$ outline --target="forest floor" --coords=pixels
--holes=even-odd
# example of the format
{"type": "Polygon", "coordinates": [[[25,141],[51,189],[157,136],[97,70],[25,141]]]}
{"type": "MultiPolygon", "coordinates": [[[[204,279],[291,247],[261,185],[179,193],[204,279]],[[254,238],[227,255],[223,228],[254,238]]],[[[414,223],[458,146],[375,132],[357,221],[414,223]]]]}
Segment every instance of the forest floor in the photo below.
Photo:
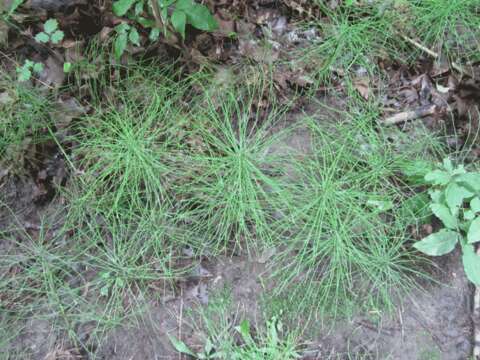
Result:
{"type": "Polygon", "coordinates": [[[480,5],[477,0],[306,1],[300,0],[202,0],[218,27],[203,31],[193,28],[194,19],[178,34],[151,40],[156,18],[148,23],[149,1],[30,0],[5,2],[0,16],[0,359],[275,359],[474,359],[476,317],[474,301],[475,286],[466,278],[459,247],[446,255],[432,258],[420,253],[412,244],[442,229],[442,219],[432,214],[426,174],[447,158],[471,172],[480,171],[480,5]],[[130,7],[119,17],[119,3],[130,7]]]}

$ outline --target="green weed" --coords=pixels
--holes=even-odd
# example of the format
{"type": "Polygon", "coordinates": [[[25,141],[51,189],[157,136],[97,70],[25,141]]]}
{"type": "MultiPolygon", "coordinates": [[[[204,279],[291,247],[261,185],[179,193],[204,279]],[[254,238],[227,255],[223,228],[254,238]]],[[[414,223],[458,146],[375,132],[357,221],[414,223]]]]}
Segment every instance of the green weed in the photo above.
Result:
{"type": "Polygon", "coordinates": [[[74,129],[75,135],[70,139],[79,145],[74,148],[72,159],[77,175],[73,186],[78,188],[72,196],[72,209],[78,208],[81,213],[85,207],[95,212],[102,211],[107,215],[124,211],[139,211],[145,209],[170,207],[171,203],[171,194],[170,189],[176,176],[174,165],[182,148],[181,140],[178,135],[184,114],[180,102],[185,93],[187,82],[174,82],[168,75],[157,75],[148,79],[142,75],[139,79],[134,75],[125,81],[127,90],[118,90],[114,100],[104,107],[97,109],[95,115],[87,117],[74,129]]]}
{"type": "Polygon", "coordinates": [[[217,253],[229,249],[234,251],[240,249],[257,250],[273,242],[271,224],[276,201],[281,201],[281,190],[277,178],[282,171],[281,158],[268,152],[270,146],[275,140],[277,135],[272,135],[272,128],[281,118],[281,111],[273,107],[264,117],[258,106],[257,89],[249,89],[244,92],[238,93],[228,90],[224,95],[217,98],[210,98],[209,92],[195,114],[194,124],[194,132],[202,146],[196,154],[192,154],[190,161],[195,172],[191,176],[191,181],[180,189],[185,216],[191,221],[193,233],[201,237],[202,243],[193,246],[209,247],[210,252],[217,253]]]}
{"type": "Polygon", "coordinates": [[[391,305],[395,293],[400,293],[414,285],[413,277],[420,275],[416,268],[414,252],[408,247],[409,235],[405,229],[416,221],[413,213],[402,208],[408,192],[401,175],[402,164],[418,156],[413,150],[399,154],[380,130],[375,128],[375,122],[378,117],[378,107],[373,104],[349,108],[349,114],[343,113],[344,121],[321,125],[314,119],[305,119],[311,130],[312,153],[294,160],[294,172],[289,188],[291,206],[279,223],[279,233],[287,247],[277,273],[277,293],[288,292],[295,302],[295,309],[318,310],[335,315],[339,309],[346,311],[362,297],[362,303],[381,308],[391,305]]]}
{"type": "Polygon", "coordinates": [[[480,6],[477,0],[411,0],[414,18],[413,25],[416,33],[423,45],[431,48],[438,53],[448,56],[453,61],[460,61],[464,60],[473,61],[480,59],[480,6]]]}
{"type": "Polygon", "coordinates": [[[174,336],[170,336],[171,341],[177,351],[190,355],[197,359],[223,359],[254,360],[258,359],[275,360],[286,359],[291,360],[300,358],[298,340],[293,330],[287,334],[279,317],[273,317],[261,328],[253,329],[249,321],[244,319],[237,324],[238,314],[231,315],[237,310],[232,308],[232,302],[231,293],[225,289],[221,293],[213,295],[209,304],[197,310],[192,319],[197,332],[205,334],[205,346],[201,351],[196,352],[174,336]]]}
{"type": "Polygon", "coordinates": [[[428,236],[422,240],[414,244],[415,248],[431,256],[440,256],[450,252],[460,243],[463,255],[462,259],[466,275],[470,281],[476,284],[480,284],[480,257],[475,254],[474,244],[480,241],[480,216],[476,215],[480,212],[480,172],[467,172],[463,166],[454,167],[449,158],[444,160],[443,167],[429,172],[425,176],[425,180],[433,187],[430,191],[431,203],[430,207],[433,214],[442,221],[445,228],[428,236]]]}
{"type": "Polygon", "coordinates": [[[26,149],[30,146],[45,141],[48,137],[45,133],[44,129],[48,123],[49,112],[51,109],[51,101],[47,96],[40,94],[36,91],[20,84],[16,84],[12,79],[3,76],[0,80],[0,95],[2,99],[0,102],[0,162],[6,169],[10,169],[14,172],[19,173],[25,162],[34,160],[26,156],[26,149]]]}
{"type": "Polygon", "coordinates": [[[316,77],[322,81],[330,81],[332,73],[343,75],[362,68],[371,74],[376,68],[376,57],[385,57],[389,51],[394,51],[397,47],[391,46],[394,41],[393,24],[395,20],[392,12],[381,12],[377,6],[355,6],[342,8],[333,11],[325,5],[319,5],[326,16],[315,23],[310,23],[309,26],[313,25],[319,29],[321,38],[304,50],[301,59],[307,63],[313,62],[318,65],[313,72],[316,77]]]}

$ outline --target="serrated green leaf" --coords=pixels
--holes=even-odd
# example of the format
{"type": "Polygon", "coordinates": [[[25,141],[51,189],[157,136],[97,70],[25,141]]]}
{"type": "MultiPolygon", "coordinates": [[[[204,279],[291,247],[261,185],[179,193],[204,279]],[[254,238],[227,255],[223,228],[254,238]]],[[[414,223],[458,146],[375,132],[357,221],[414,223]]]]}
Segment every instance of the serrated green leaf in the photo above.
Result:
{"type": "Polygon", "coordinates": [[[43,32],[39,32],[35,37],[35,40],[40,43],[47,43],[50,39],[49,35],[43,32]]]}
{"type": "Polygon", "coordinates": [[[462,248],[463,252],[462,257],[464,269],[467,277],[471,282],[477,285],[480,285],[480,258],[474,251],[473,246],[467,245],[462,248]]]}
{"type": "Polygon", "coordinates": [[[480,212],[480,198],[478,197],[476,197],[472,199],[470,203],[470,208],[473,212],[477,213],[480,212]]]}
{"type": "Polygon", "coordinates": [[[147,19],[143,17],[137,17],[137,21],[142,27],[147,28],[155,28],[156,25],[154,20],[150,19],[147,19]]]}
{"type": "MultiPolygon", "coordinates": [[[[160,7],[163,8],[169,7],[171,5],[176,1],[178,0],[158,0],[159,2],[160,7]]],[[[191,0],[189,0],[190,2],[191,4],[191,0]]]]}
{"type": "Polygon", "coordinates": [[[413,160],[415,161],[410,161],[399,164],[401,170],[405,175],[407,177],[407,181],[415,185],[420,185],[425,184],[425,177],[428,173],[432,171],[432,163],[424,160],[413,160]]]}
{"type": "Polygon", "coordinates": [[[450,230],[443,229],[438,232],[432,234],[417,242],[413,245],[416,249],[428,255],[433,256],[440,256],[448,253],[452,251],[455,247],[460,237],[458,233],[450,230]]]}
{"type": "MultiPolygon", "coordinates": [[[[175,9],[178,10],[186,11],[193,6],[194,6],[194,2],[191,0],[177,0],[175,4],[175,9]]],[[[169,6],[168,3],[170,1],[166,0],[161,0],[162,6],[163,7],[169,6]]]]}
{"type": "Polygon", "coordinates": [[[167,334],[168,337],[170,341],[176,350],[177,351],[181,353],[187,354],[194,357],[196,356],[196,354],[190,350],[186,344],[182,341],[174,336],[167,334]]]}
{"type": "Polygon", "coordinates": [[[136,46],[140,46],[140,36],[138,32],[135,28],[132,28],[130,32],[129,33],[129,38],[130,42],[136,45],[136,46]]]}
{"type": "Polygon", "coordinates": [[[465,200],[474,195],[473,193],[458,184],[453,182],[448,185],[445,191],[445,196],[446,202],[452,213],[455,214],[458,210],[465,200]]]}
{"type": "Polygon", "coordinates": [[[124,16],[128,11],[134,4],[137,0],[118,0],[113,3],[112,9],[114,14],[118,16],[124,16]]]}
{"type": "Polygon", "coordinates": [[[35,63],[32,68],[33,72],[37,74],[39,74],[44,70],[44,66],[43,63],[35,63]]]}
{"type": "Polygon", "coordinates": [[[100,295],[103,296],[108,296],[109,291],[109,287],[110,286],[107,285],[103,286],[100,290],[100,295]]]}
{"type": "Polygon", "coordinates": [[[183,38],[185,38],[185,31],[187,19],[186,13],[181,10],[176,9],[172,14],[171,18],[171,22],[174,28],[182,37],[183,38]]]}
{"type": "Polygon", "coordinates": [[[54,44],[56,44],[63,40],[64,36],[64,32],[59,30],[56,30],[51,36],[51,42],[54,44]]]}
{"type": "Polygon", "coordinates": [[[441,220],[444,225],[448,228],[453,229],[457,229],[458,225],[458,221],[457,220],[452,214],[447,206],[440,204],[432,204],[430,207],[435,216],[441,220]]]}
{"type": "Polygon", "coordinates": [[[394,206],[393,202],[389,200],[383,200],[369,199],[371,200],[367,200],[366,205],[372,208],[374,208],[381,212],[384,212],[389,210],[393,208],[394,206]]]}
{"type": "Polygon", "coordinates": [[[429,218],[432,214],[431,210],[429,206],[430,204],[430,200],[429,196],[425,193],[418,193],[402,202],[400,209],[401,212],[403,212],[404,216],[414,215],[416,217],[425,221],[429,218]]]}
{"type": "Polygon", "coordinates": [[[55,19],[48,19],[44,24],[44,32],[48,34],[52,34],[54,31],[58,29],[58,21],[55,19]]]}
{"type": "Polygon", "coordinates": [[[213,344],[209,338],[207,338],[204,348],[206,354],[209,355],[210,355],[210,354],[214,348],[213,344]]]}
{"type": "Polygon", "coordinates": [[[449,183],[451,179],[451,175],[447,172],[440,170],[435,170],[431,172],[430,172],[426,175],[425,176],[425,181],[432,184],[437,185],[445,185],[449,183]]]}
{"type": "Polygon", "coordinates": [[[452,171],[452,175],[456,176],[461,175],[466,173],[466,171],[463,165],[460,165],[452,171]]]}
{"type": "Polygon", "coordinates": [[[128,37],[126,33],[120,33],[116,38],[114,44],[114,49],[115,57],[118,61],[120,59],[126,49],[128,40],[128,37]]]}
{"type": "Polygon", "coordinates": [[[472,222],[468,230],[467,237],[467,242],[471,244],[480,241],[480,216],[477,216],[472,222]]]}
{"type": "Polygon", "coordinates": [[[244,319],[240,324],[240,325],[235,327],[235,328],[241,335],[244,341],[248,342],[250,339],[250,324],[248,320],[244,319]]]}

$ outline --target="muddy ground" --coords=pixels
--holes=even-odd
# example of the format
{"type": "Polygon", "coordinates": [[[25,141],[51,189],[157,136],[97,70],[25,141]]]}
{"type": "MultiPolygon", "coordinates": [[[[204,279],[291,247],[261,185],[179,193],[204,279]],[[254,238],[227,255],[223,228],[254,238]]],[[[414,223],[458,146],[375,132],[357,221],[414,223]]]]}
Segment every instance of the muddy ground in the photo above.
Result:
{"type": "MultiPolygon", "coordinates": [[[[424,360],[437,359],[454,360],[467,359],[472,354],[473,328],[472,309],[473,289],[465,277],[460,260],[460,254],[456,252],[442,258],[436,264],[436,269],[433,276],[439,283],[424,283],[423,288],[412,291],[407,297],[396,300],[396,309],[391,313],[376,313],[356,315],[347,320],[338,320],[334,323],[315,321],[311,322],[305,336],[309,339],[302,352],[304,360],[323,359],[375,359],[424,360]]],[[[107,360],[144,359],[179,359],[166,334],[177,334],[192,348],[201,349],[204,340],[202,330],[192,328],[191,310],[208,304],[211,296],[226,287],[231,288],[233,296],[232,319],[239,316],[261,325],[260,307],[264,290],[262,279],[268,279],[268,271],[264,259],[248,260],[244,257],[235,256],[206,259],[196,264],[190,274],[180,283],[177,291],[154,296],[147,301],[145,313],[133,323],[129,321],[107,334],[100,344],[88,336],[96,325],[92,323],[76,323],[77,335],[98,358],[107,360]]],[[[3,228],[18,222],[34,237],[39,226],[41,217],[54,215],[60,225],[62,203],[60,197],[50,199],[44,196],[39,197],[38,185],[31,181],[22,182],[11,179],[3,186],[2,200],[11,206],[14,213],[3,211],[0,218],[3,228]],[[19,214],[15,220],[12,213],[19,214]]],[[[54,324],[46,320],[26,321],[21,335],[11,343],[11,348],[30,354],[27,359],[89,358],[84,354],[68,349],[69,340],[52,331],[54,324]]],[[[272,151],[308,151],[308,137],[304,130],[299,129],[282,139],[282,143],[275,145],[272,151]]],[[[0,249],[6,252],[6,242],[0,241],[0,249]]],[[[298,314],[298,323],[304,322],[303,314],[298,314]]],[[[53,151],[50,162],[59,156],[53,151]]],[[[319,118],[325,120],[327,113],[319,118]]]]}
{"type": "MultiPolygon", "coordinates": [[[[424,283],[423,288],[412,291],[407,297],[397,300],[393,313],[377,313],[354,315],[349,319],[332,322],[313,321],[305,335],[307,341],[302,350],[303,360],[338,359],[459,360],[470,359],[473,347],[474,320],[472,313],[473,291],[464,274],[459,253],[455,252],[436,261],[435,282],[424,283]]],[[[211,297],[226,286],[231,288],[233,293],[232,319],[240,315],[260,325],[263,281],[269,274],[263,258],[249,260],[245,257],[234,256],[202,260],[195,264],[190,275],[179,283],[176,291],[161,291],[146,301],[144,313],[134,322],[126,322],[107,334],[101,344],[89,336],[96,325],[90,322],[79,322],[73,325],[78,337],[98,359],[112,360],[177,359],[183,358],[173,349],[167,333],[176,334],[194,349],[201,348],[203,339],[201,329],[194,329],[188,314],[192,310],[209,303],[211,297]]],[[[42,219],[54,219],[55,226],[61,227],[64,203],[55,186],[67,183],[64,159],[53,142],[35,150],[39,153],[34,157],[42,163],[28,169],[26,177],[7,176],[0,171],[0,203],[6,204],[12,211],[0,207],[0,229],[22,227],[35,240],[42,219]]],[[[9,351],[17,350],[20,358],[39,360],[72,359],[90,359],[86,353],[72,347],[66,335],[53,331],[55,325],[46,317],[41,320],[26,320],[20,335],[9,344],[9,351]]],[[[426,104],[447,102],[432,84],[428,67],[422,65],[413,69],[390,69],[385,105],[394,113],[413,109],[426,104]]],[[[304,31],[287,24],[287,18],[269,1],[256,1],[254,6],[249,3],[250,15],[243,25],[246,33],[266,24],[280,31],[284,37],[285,53],[315,36],[315,31],[304,31]]],[[[68,9],[67,17],[72,23],[72,34],[76,31],[86,37],[100,32],[104,22],[112,21],[98,17],[99,9],[86,1],[70,0],[60,6],[58,1],[32,1],[31,6],[34,11],[56,11],[68,9]],[[88,29],[81,25],[85,19],[92,19],[88,29]]],[[[239,41],[236,47],[223,40],[199,38],[198,42],[191,44],[194,49],[206,46],[204,57],[212,56],[217,61],[231,60],[227,67],[245,60],[261,62],[264,57],[279,58],[276,50],[269,54],[259,53],[259,44],[239,41]],[[223,47],[217,52],[220,41],[223,47]]],[[[294,71],[280,71],[273,75],[276,86],[286,99],[293,92],[305,90],[309,83],[302,69],[294,71]]],[[[306,134],[300,130],[290,134],[271,150],[278,153],[294,150],[307,152],[309,147],[306,134]]],[[[431,128],[437,126],[449,116],[435,114],[402,126],[404,134],[414,133],[416,121],[431,128]]],[[[291,123],[304,111],[313,114],[326,112],[302,103],[289,118],[291,123]]],[[[457,90],[453,96],[468,104],[478,100],[457,90]]],[[[37,52],[17,42],[11,51],[37,52]]],[[[0,254],[6,253],[11,243],[0,238],[0,254]]],[[[448,75],[440,75],[439,82],[446,86],[450,79],[448,75]]],[[[54,70],[46,81],[56,88],[54,70]]],[[[326,104],[342,107],[338,100],[326,104]]],[[[228,2],[218,1],[219,5],[228,8],[228,2]]],[[[306,321],[299,313],[298,322],[306,321]]],[[[304,0],[292,3],[305,4],[304,0]]]]}

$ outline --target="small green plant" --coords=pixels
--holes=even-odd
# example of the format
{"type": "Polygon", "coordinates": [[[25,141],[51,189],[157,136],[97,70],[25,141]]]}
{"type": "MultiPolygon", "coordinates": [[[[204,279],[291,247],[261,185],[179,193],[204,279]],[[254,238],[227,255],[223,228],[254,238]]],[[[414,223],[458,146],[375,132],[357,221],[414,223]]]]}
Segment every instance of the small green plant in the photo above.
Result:
{"type": "Polygon", "coordinates": [[[4,18],[2,19],[7,20],[15,13],[19,6],[21,6],[24,1],[25,0],[14,0],[10,2],[10,6],[7,8],[5,8],[8,3],[9,2],[3,2],[0,6],[0,18],[4,18]]]}
{"type": "Polygon", "coordinates": [[[205,241],[199,241],[191,246],[205,248],[214,254],[230,250],[239,250],[256,251],[271,245],[274,240],[271,224],[276,201],[281,201],[281,191],[277,176],[284,171],[281,156],[269,153],[269,149],[278,139],[279,134],[275,135],[270,131],[280,120],[282,115],[280,110],[273,108],[265,118],[261,118],[258,112],[253,111],[259,90],[251,87],[241,97],[237,91],[227,90],[221,97],[220,107],[214,102],[210,92],[205,92],[205,99],[198,110],[195,132],[203,146],[201,150],[193,154],[190,160],[198,173],[191,182],[179,189],[183,196],[182,203],[188,218],[193,222],[194,232],[202,235],[205,241]]]}
{"type": "Polygon", "coordinates": [[[189,80],[174,83],[170,78],[174,76],[166,71],[161,74],[151,71],[143,73],[142,70],[132,70],[119,86],[128,87],[123,91],[119,89],[114,102],[99,108],[94,116],[86,117],[83,124],[76,128],[73,138],[80,143],[73,153],[81,160],[74,165],[84,173],[77,178],[81,193],[74,201],[80,208],[91,205],[90,211],[123,212],[127,209],[139,211],[144,208],[161,207],[169,202],[172,172],[176,153],[183,147],[175,131],[179,129],[178,120],[183,115],[179,100],[184,94],[189,80]],[[136,93],[141,85],[146,95],[136,93]],[[150,80],[143,77],[150,76],[150,80]]]}
{"type": "Polygon", "coordinates": [[[27,81],[31,79],[32,73],[39,74],[43,71],[44,67],[43,63],[35,62],[32,61],[27,59],[21,67],[17,67],[16,71],[18,76],[18,81],[23,82],[27,81]]]}
{"type": "Polygon", "coordinates": [[[129,42],[137,46],[140,46],[140,36],[136,28],[126,23],[122,23],[115,27],[116,33],[117,33],[114,44],[114,49],[115,57],[117,60],[121,58],[126,49],[129,42]]]}
{"type": "Polygon", "coordinates": [[[451,252],[459,242],[463,253],[462,258],[465,272],[469,280],[477,285],[480,285],[480,257],[475,253],[474,244],[480,241],[480,172],[467,172],[463,166],[454,167],[450,159],[445,159],[441,168],[431,171],[425,176],[425,180],[433,186],[429,191],[432,203],[430,207],[435,216],[440,219],[445,227],[414,244],[415,248],[430,256],[440,256],[451,252]]]}
{"type": "Polygon", "coordinates": [[[300,50],[302,55],[298,58],[307,63],[317,64],[312,69],[312,74],[322,80],[327,80],[334,71],[341,75],[348,73],[356,67],[361,67],[371,73],[375,67],[375,57],[384,56],[393,48],[391,45],[393,41],[398,45],[398,40],[394,40],[393,24],[394,23],[393,14],[389,13],[381,13],[377,7],[373,5],[340,7],[334,11],[324,4],[318,4],[328,18],[315,21],[311,24],[317,28],[322,35],[305,48],[300,50]]]}
{"type": "Polygon", "coordinates": [[[440,54],[448,56],[454,61],[477,61],[480,57],[480,17],[478,16],[480,9],[480,3],[476,0],[411,0],[413,11],[413,25],[417,35],[422,43],[440,54]]]}
{"type": "Polygon", "coordinates": [[[46,43],[50,42],[53,44],[57,44],[64,39],[64,32],[58,29],[58,21],[55,19],[49,19],[44,23],[43,28],[44,26],[44,31],[39,33],[35,36],[35,40],[40,43],[46,43]]]}
{"type": "Polygon", "coordinates": [[[162,30],[166,36],[171,29],[177,32],[185,39],[185,34],[186,24],[190,25],[197,29],[205,31],[212,31],[218,28],[218,24],[213,16],[205,5],[199,4],[192,0],[153,0],[147,1],[148,6],[145,12],[145,1],[131,0],[119,0],[113,3],[113,12],[118,16],[124,16],[128,15],[135,21],[144,27],[152,29],[150,35],[151,40],[156,40],[162,30]]]}
{"type": "Polygon", "coordinates": [[[249,360],[291,360],[299,358],[299,345],[298,341],[299,332],[297,328],[287,328],[282,321],[283,315],[281,309],[268,317],[263,317],[266,321],[257,322],[256,326],[251,326],[251,322],[239,314],[240,304],[234,300],[231,287],[227,286],[214,290],[210,295],[208,304],[187,312],[191,321],[193,331],[198,334],[202,334],[203,349],[196,351],[179,339],[173,336],[169,336],[171,343],[178,352],[189,355],[196,359],[249,360]]]}
{"type": "Polygon", "coordinates": [[[356,95],[352,92],[348,112],[338,112],[334,122],[307,116],[304,121],[310,134],[311,153],[307,154],[293,154],[291,175],[294,179],[288,184],[289,206],[281,212],[286,215],[279,219],[277,229],[285,249],[280,252],[278,261],[272,265],[277,282],[273,292],[275,296],[294,299],[292,306],[298,312],[300,308],[305,312],[316,311],[325,316],[343,316],[359,310],[358,298],[362,298],[361,304],[362,310],[380,309],[391,310],[394,303],[392,295],[404,293],[416,285],[414,277],[423,275],[416,265],[420,257],[407,247],[411,235],[406,229],[416,222],[416,217],[405,202],[407,198],[401,186],[402,180],[398,175],[402,163],[408,159],[418,158],[420,149],[411,147],[400,153],[388,139],[388,135],[373,125],[378,117],[379,106],[374,103],[358,103],[354,101],[356,95]]]}
{"type": "Polygon", "coordinates": [[[182,341],[174,336],[170,335],[169,334],[169,338],[176,351],[183,354],[189,355],[197,359],[202,360],[217,359],[221,358],[226,355],[220,352],[215,352],[214,347],[211,340],[207,339],[204,346],[203,350],[199,352],[196,352],[192,350],[182,341]]]}
{"type": "Polygon", "coordinates": [[[169,339],[176,350],[181,353],[189,355],[200,360],[220,359],[245,360],[255,360],[259,359],[268,360],[291,360],[300,358],[297,348],[297,344],[288,337],[286,341],[281,337],[284,331],[282,322],[277,317],[274,317],[266,323],[265,333],[258,337],[254,337],[249,320],[244,320],[238,325],[233,328],[241,337],[243,344],[237,345],[230,343],[226,347],[224,343],[216,348],[210,339],[206,339],[204,349],[200,352],[195,352],[191,349],[181,340],[173,336],[169,335],[169,339]]]}

